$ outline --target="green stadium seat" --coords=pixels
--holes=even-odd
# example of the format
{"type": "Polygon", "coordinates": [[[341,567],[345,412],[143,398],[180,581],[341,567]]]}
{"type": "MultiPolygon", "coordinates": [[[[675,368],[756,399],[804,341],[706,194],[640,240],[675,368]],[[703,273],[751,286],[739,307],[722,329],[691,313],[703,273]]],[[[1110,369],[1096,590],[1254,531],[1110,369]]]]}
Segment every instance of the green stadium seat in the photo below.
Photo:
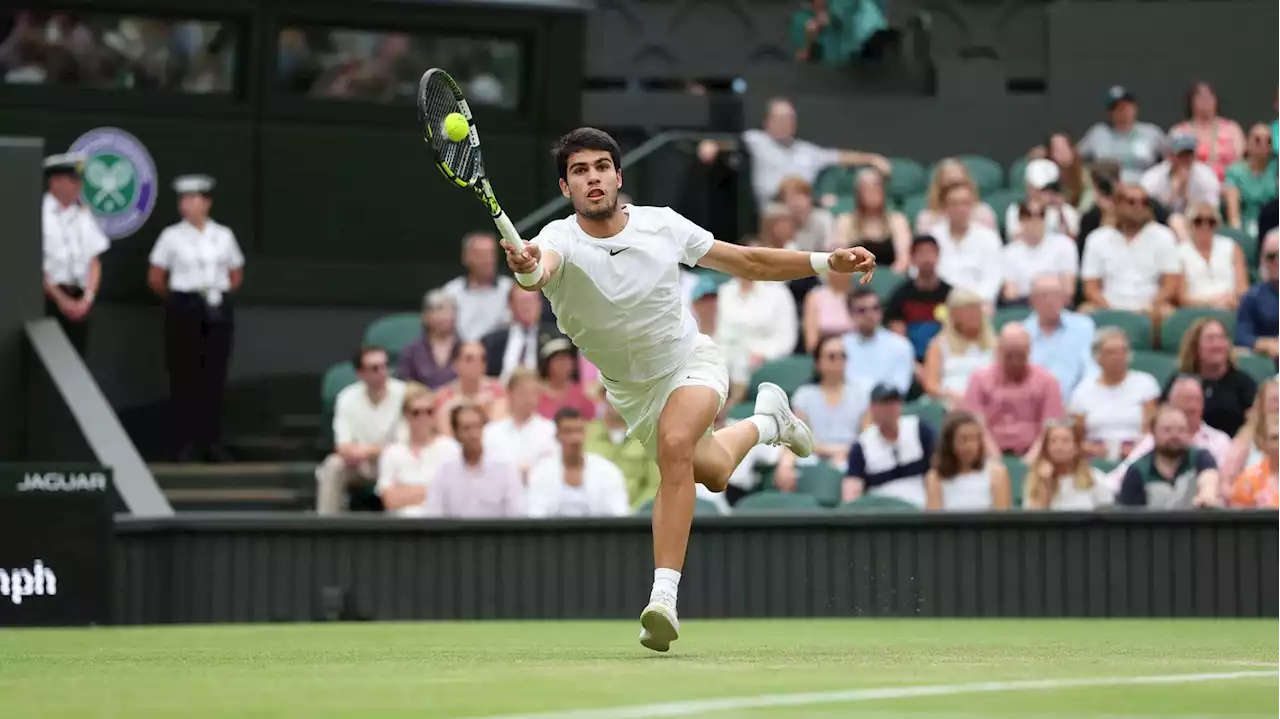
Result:
{"type": "Polygon", "coordinates": [[[820,172],[813,185],[813,192],[816,199],[827,194],[833,194],[839,196],[852,196],[853,176],[856,170],[852,168],[843,166],[828,166],[820,172]]]}
{"type": "MultiPolygon", "coordinates": [[[[694,516],[720,516],[721,512],[715,504],[707,500],[695,498],[694,516]]],[[[636,508],[635,513],[638,516],[652,516],[654,498],[650,498],[636,508]]]]}
{"type": "Polygon", "coordinates": [[[906,217],[908,221],[913,227],[917,217],[927,204],[927,194],[923,193],[904,198],[901,205],[901,210],[906,217]]]}
{"type": "Polygon", "coordinates": [[[1007,210],[1010,205],[1014,205],[1022,201],[1025,196],[1025,192],[1019,189],[1000,189],[983,196],[983,201],[990,205],[997,219],[1000,234],[1003,238],[1007,232],[1005,222],[1007,210]]]}
{"type": "Polygon", "coordinates": [[[1239,229],[1223,226],[1217,230],[1218,234],[1231,238],[1240,245],[1244,252],[1246,263],[1252,277],[1258,270],[1259,247],[1256,235],[1251,234],[1239,229]]]}
{"type": "Polygon", "coordinates": [[[380,318],[367,327],[364,334],[363,343],[368,346],[377,346],[386,349],[393,367],[401,351],[420,336],[423,330],[421,316],[416,313],[398,313],[380,318]]]}
{"type": "Polygon", "coordinates": [[[837,195],[835,204],[830,208],[830,212],[835,216],[853,212],[854,206],[854,197],[847,195],[837,195]]]}
{"type": "Polygon", "coordinates": [[[1119,461],[1100,458],[1094,458],[1089,461],[1090,466],[1105,474],[1109,473],[1117,467],[1120,463],[1119,461]]]}
{"type": "Polygon", "coordinates": [[[1023,489],[1028,469],[1022,458],[1005,456],[1002,461],[1009,474],[1011,493],[1011,503],[1013,507],[1021,507],[1023,503],[1023,489]]]}
{"type": "Polygon", "coordinates": [[[894,497],[874,495],[865,495],[852,501],[840,505],[835,509],[842,512],[875,513],[908,512],[918,512],[920,508],[904,500],[894,497]]]}
{"type": "Polygon", "coordinates": [[[1099,310],[1091,314],[1097,328],[1110,327],[1116,327],[1124,331],[1128,338],[1132,349],[1137,350],[1145,350],[1152,349],[1152,325],[1149,317],[1129,312],[1118,310],[1099,310]]]}
{"type": "Polygon", "coordinates": [[[936,430],[940,430],[947,412],[943,405],[927,398],[923,398],[912,402],[905,403],[902,410],[903,415],[916,416],[936,430]]]}
{"type": "Polygon", "coordinates": [[[745,495],[733,508],[735,513],[769,512],[774,511],[814,511],[823,509],[822,505],[811,495],[797,492],[786,493],[775,490],[768,490],[745,495]]]}
{"type": "Polygon", "coordinates": [[[1277,376],[1277,364],[1268,357],[1248,352],[1242,352],[1235,357],[1239,369],[1259,383],[1266,381],[1277,376]]]}
{"type": "Polygon", "coordinates": [[[1029,158],[1023,157],[1012,162],[1009,166],[1006,183],[1007,187],[1012,189],[1016,188],[1025,190],[1025,170],[1029,162],[1029,158]]]}
{"type": "Polygon", "coordinates": [[[960,155],[955,158],[964,164],[977,187],[980,195],[984,197],[1004,187],[1005,170],[999,163],[987,157],[976,155],[960,155]]]}
{"type": "Polygon", "coordinates": [[[1030,309],[1026,307],[1006,307],[997,309],[992,320],[993,326],[997,333],[1004,325],[1024,321],[1030,314],[1030,309]]]}
{"type": "Polygon", "coordinates": [[[839,504],[842,490],[843,472],[824,461],[820,461],[815,464],[798,466],[798,474],[796,492],[813,496],[822,506],[833,507],[839,504]]]}
{"type": "Polygon", "coordinates": [[[790,396],[798,387],[811,381],[814,373],[813,360],[809,355],[793,355],[767,362],[760,366],[751,377],[749,389],[749,398],[754,400],[759,385],[764,382],[771,382],[777,384],[790,396]]]}
{"type": "Polygon", "coordinates": [[[359,381],[354,365],[350,362],[343,362],[331,366],[325,373],[322,379],[321,388],[322,409],[326,415],[332,416],[337,396],[346,387],[359,381]]]}
{"type": "Polygon", "coordinates": [[[874,291],[884,304],[897,288],[906,280],[906,276],[886,267],[884,268],[877,267],[871,279],[870,288],[874,291]]]}
{"type": "Polygon", "coordinates": [[[1229,311],[1209,308],[1183,308],[1177,310],[1162,322],[1160,336],[1160,348],[1168,352],[1177,353],[1182,337],[1194,322],[1205,317],[1211,317],[1220,320],[1226,328],[1229,337],[1234,334],[1235,314],[1229,311]]]}
{"type": "Polygon", "coordinates": [[[928,174],[926,169],[919,163],[909,158],[897,157],[889,158],[892,168],[892,174],[888,180],[887,191],[888,195],[899,200],[924,192],[928,182],[928,174]]]}
{"type": "Polygon", "coordinates": [[[1178,373],[1178,366],[1176,357],[1170,354],[1151,350],[1134,350],[1130,369],[1150,373],[1162,388],[1178,373]]]}
{"type": "Polygon", "coordinates": [[[726,422],[733,422],[740,421],[749,417],[754,413],[754,402],[739,402],[731,407],[726,414],[726,422]]]}

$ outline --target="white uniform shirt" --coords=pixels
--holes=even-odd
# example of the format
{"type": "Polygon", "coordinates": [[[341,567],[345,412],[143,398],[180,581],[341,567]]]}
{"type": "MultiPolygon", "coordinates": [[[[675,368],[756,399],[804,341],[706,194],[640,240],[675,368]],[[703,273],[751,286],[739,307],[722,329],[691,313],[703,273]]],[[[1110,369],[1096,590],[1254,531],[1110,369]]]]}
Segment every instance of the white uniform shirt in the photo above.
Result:
{"type": "Polygon", "coordinates": [[[1103,296],[1112,309],[1139,312],[1146,311],[1157,296],[1162,276],[1166,274],[1178,274],[1181,270],[1177,249],[1177,241],[1172,231],[1156,222],[1149,222],[1130,242],[1114,227],[1100,227],[1089,234],[1086,240],[1081,269],[1081,277],[1085,280],[1101,280],[1103,296]]]}
{"type": "Polygon", "coordinates": [[[358,382],[343,389],[336,398],[333,430],[335,444],[353,443],[387,445],[404,439],[406,431],[402,417],[402,408],[406,385],[402,380],[388,378],[386,391],[381,401],[375,405],[371,400],[363,382],[358,382]]]}
{"type": "Polygon", "coordinates": [[[554,250],[563,260],[555,276],[543,287],[562,330],[605,377],[617,382],[643,382],[672,372],[692,353],[699,333],[694,317],[681,300],[680,264],[692,267],[711,249],[714,240],[710,233],[670,209],[631,205],[626,208],[630,218],[623,230],[611,238],[593,238],[581,230],[574,215],[548,224],[534,241],[545,251],[554,250]]]}
{"type": "Polygon", "coordinates": [[[942,279],[954,288],[962,288],[975,292],[986,301],[993,302],[997,299],[1003,283],[1003,241],[993,229],[972,222],[962,238],[952,238],[948,221],[943,221],[934,226],[930,233],[938,242],[940,254],[937,272],[942,279]]]}
{"type": "Polygon", "coordinates": [[[53,284],[84,287],[87,282],[91,261],[109,248],[110,242],[98,226],[91,212],[77,203],[65,208],[51,194],[45,194],[42,204],[43,272],[53,284]]]}
{"type": "Polygon", "coordinates": [[[752,129],[744,132],[742,138],[749,151],[753,191],[761,208],[777,195],[782,180],[789,176],[798,176],[811,185],[824,167],[837,164],[839,160],[839,150],[824,148],[807,141],[795,139],[785,143],[779,142],[762,130],[752,129]]]}
{"type": "Polygon", "coordinates": [[[558,452],[558,443],[556,439],[556,427],[553,421],[535,413],[523,425],[517,425],[513,417],[487,423],[483,429],[482,442],[486,453],[507,459],[522,469],[528,469],[540,460],[558,452]]]}
{"type": "MultiPolygon", "coordinates": [[[[379,495],[388,487],[398,484],[429,487],[444,462],[457,457],[460,452],[460,445],[452,438],[441,435],[414,453],[407,443],[396,443],[386,447],[379,457],[377,479],[375,490],[379,495]]],[[[405,506],[393,511],[396,516],[409,517],[427,517],[425,501],[421,504],[405,506]]]]}
{"type": "MultiPolygon", "coordinates": [[[[150,255],[150,264],[168,271],[168,283],[170,291],[221,295],[230,290],[230,272],[244,267],[244,259],[232,230],[209,219],[202,230],[185,221],[169,226],[162,231],[150,255]]],[[[211,304],[217,303],[210,297],[211,304]]]]}
{"type": "Polygon", "coordinates": [[[1064,234],[1046,234],[1040,242],[1033,246],[1019,240],[1010,243],[1003,248],[1003,278],[1005,283],[1016,283],[1020,297],[1029,296],[1033,281],[1040,276],[1047,275],[1078,274],[1079,258],[1075,242],[1064,234]]]}
{"type": "Polygon", "coordinates": [[[593,453],[585,453],[581,484],[578,488],[565,485],[563,459],[558,453],[539,462],[530,471],[528,485],[527,502],[528,516],[536,518],[552,517],[627,516],[630,512],[625,478],[619,468],[607,459],[593,453]]]}

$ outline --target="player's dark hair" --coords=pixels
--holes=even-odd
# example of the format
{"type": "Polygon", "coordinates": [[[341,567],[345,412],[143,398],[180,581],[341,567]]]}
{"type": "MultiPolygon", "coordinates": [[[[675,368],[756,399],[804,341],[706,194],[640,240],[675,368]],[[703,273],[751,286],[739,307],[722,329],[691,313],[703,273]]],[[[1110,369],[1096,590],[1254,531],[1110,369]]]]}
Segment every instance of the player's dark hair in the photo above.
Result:
{"type": "Polygon", "coordinates": [[[621,153],[617,142],[607,133],[599,129],[588,127],[581,127],[561,136],[552,150],[556,161],[559,179],[567,179],[567,167],[570,156],[577,152],[587,150],[608,151],[616,169],[621,169],[621,153]]]}
{"type": "Polygon", "coordinates": [[[558,429],[562,421],[583,418],[582,412],[575,408],[566,406],[559,409],[554,416],[554,422],[558,429]]]}
{"type": "Polygon", "coordinates": [[[385,348],[377,345],[362,345],[356,352],[353,357],[353,363],[357,370],[364,370],[364,361],[367,355],[374,353],[382,353],[389,358],[389,354],[385,348]]]}

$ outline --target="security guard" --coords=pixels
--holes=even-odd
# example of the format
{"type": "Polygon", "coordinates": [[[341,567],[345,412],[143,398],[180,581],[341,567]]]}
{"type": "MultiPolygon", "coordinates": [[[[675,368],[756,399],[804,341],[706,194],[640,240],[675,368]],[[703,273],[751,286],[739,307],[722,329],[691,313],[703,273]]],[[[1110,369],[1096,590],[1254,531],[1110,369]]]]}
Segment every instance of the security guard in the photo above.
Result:
{"type": "Polygon", "coordinates": [[[243,277],[244,258],[231,230],[209,218],[214,179],[203,175],[178,176],[173,186],[179,197],[179,211],[184,221],[163,229],[151,253],[148,286],[165,301],[165,348],[178,461],[229,461],[229,457],[220,443],[222,398],[233,339],[234,316],[230,295],[240,287],[243,277]]]}
{"type": "Polygon", "coordinates": [[[90,210],[79,204],[83,158],[77,155],[64,154],[47,157],[44,162],[44,177],[47,190],[42,205],[43,255],[43,283],[46,296],[46,314],[56,317],[73,345],[83,357],[86,349],[88,330],[87,320],[95,299],[101,278],[100,254],[109,248],[110,242],[98,226],[90,210]]]}

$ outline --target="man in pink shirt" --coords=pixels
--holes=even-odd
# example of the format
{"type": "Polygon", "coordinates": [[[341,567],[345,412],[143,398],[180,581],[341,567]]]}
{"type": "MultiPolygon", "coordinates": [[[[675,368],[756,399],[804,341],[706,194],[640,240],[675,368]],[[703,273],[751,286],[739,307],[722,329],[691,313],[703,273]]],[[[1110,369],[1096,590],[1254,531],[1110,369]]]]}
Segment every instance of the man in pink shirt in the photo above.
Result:
{"type": "Polygon", "coordinates": [[[469,402],[463,402],[450,409],[450,424],[455,438],[461,447],[460,455],[443,463],[427,495],[425,516],[431,517],[462,518],[467,519],[512,518],[525,516],[525,493],[518,469],[514,463],[484,452],[483,443],[484,413],[479,407],[469,402]]]}
{"type": "Polygon", "coordinates": [[[1058,382],[1050,372],[1030,363],[1030,336],[1021,324],[1010,323],[1001,330],[996,351],[996,362],[974,372],[970,378],[965,395],[964,408],[985,419],[987,429],[996,445],[1003,453],[1021,456],[1031,448],[1046,420],[1064,418],[1065,412],[1058,382]]]}

